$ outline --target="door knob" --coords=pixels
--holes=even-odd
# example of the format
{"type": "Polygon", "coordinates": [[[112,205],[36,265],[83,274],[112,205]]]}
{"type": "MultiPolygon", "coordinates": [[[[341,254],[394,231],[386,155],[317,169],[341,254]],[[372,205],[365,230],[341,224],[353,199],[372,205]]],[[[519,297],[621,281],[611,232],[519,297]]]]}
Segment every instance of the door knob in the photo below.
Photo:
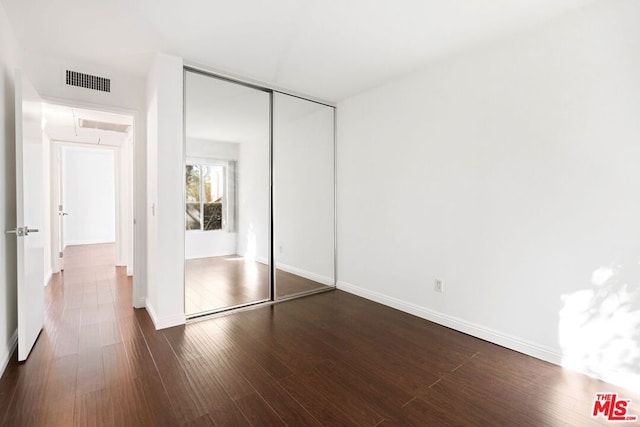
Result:
{"type": "Polygon", "coordinates": [[[37,229],[32,229],[28,227],[15,227],[17,228],[5,231],[5,234],[15,234],[20,237],[29,235],[29,233],[39,232],[39,230],[37,229]]]}

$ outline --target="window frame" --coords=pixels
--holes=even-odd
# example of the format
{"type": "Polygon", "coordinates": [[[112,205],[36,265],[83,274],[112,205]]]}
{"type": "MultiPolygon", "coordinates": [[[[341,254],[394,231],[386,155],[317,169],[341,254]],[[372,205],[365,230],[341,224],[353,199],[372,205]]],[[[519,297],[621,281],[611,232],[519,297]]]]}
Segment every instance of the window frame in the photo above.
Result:
{"type": "MultiPolygon", "coordinates": [[[[225,160],[205,158],[190,157],[185,160],[185,176],[187,166],[198,166],[200,175],[198,183],[199,190],[200,216],[200,229],[187,229],[185,220],[185,232],[218,232],[223,231],[228,232],[227,225],[228,224],[227,217],[230,213],[230,208],[228,205],[228,187],[229,161],[225,160]],[[207,230],[204,229],[204,202],[205,190],[203,168],[206,167],[222,167],[222,183],[223,193],[221,199],[222,211],[221,226],[219,229],[207,230]]],[[[185,185],[185,193],[184,204],[186,209],[187,200],[186,199],[186,182],[185,185]]]]}

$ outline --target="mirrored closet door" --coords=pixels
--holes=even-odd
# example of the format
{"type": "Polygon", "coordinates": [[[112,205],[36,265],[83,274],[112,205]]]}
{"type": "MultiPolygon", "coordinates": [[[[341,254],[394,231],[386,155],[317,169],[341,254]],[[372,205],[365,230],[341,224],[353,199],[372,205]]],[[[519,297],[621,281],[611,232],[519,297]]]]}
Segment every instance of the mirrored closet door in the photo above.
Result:
{"type": "Polygon", "coordinates": [[[326,289],[335,285],[334,258],[335,201],[334,160],[334,108],[319,103],[280,93],[274,93],[273,111],[273,230],[276,299],[280,299],[326,289]]]}
{"type": "Polygon", "coordinates": [[[335,286],[335,109],[324,104],[210,75],[197,70],[185,69],[185,154],[184,177],[185,247],[185,314],[190,318],[257,303],[285,299],[330,289],[335,286]]]}
{"type": "Polygon", "coordinates": [[[270,92],[216,78],[196,71],[185,70],[185,170],[184,174],[185,214],[185,315],[190,316],[204,314],[272,299],[270,280],[270,132],[270,92]]]}

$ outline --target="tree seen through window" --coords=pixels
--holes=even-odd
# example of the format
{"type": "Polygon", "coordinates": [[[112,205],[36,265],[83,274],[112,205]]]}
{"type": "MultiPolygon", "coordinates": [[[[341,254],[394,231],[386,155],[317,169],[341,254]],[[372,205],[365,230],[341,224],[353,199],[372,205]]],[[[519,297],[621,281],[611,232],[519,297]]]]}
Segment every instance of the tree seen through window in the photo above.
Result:
{"type": "Polygon", "coordinates": [[[201,230],[205,231],[222,229],[223,216],[224,176],[224,166],[200,164],[202,165],[186,165],[185,179],[186,189],[186,230],[201,230]]]}

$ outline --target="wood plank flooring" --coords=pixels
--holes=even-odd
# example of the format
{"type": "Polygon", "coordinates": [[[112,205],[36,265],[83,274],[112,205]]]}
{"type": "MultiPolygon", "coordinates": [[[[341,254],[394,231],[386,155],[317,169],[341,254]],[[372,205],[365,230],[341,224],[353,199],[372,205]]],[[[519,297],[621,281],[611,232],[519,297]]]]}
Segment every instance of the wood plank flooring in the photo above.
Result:
{"type": "MultiPolygon", "coordinates": [[[[248,261],[242,257],[234,255],[187,260],[185,264],[185,313],[190,315],[269,299],[269,266],[262,263],[248,261]]],[[[276,274],[276,299],[300,293],[313,291],[329,287],[325,285],[297,275],[277,269],[276,274]]]]}
{"type": "Polygon", "coordinates": [[[590,417],[595,392],[615,391],[632,400],[631,413],[640,414],[640,397],[612,386],[339,291],[330,292],[156,332],[145,310],[131,309],[131,284],[123,269],[113,267],[113,248],[108,245],[93,245],[69,253],[64,274],[55,276],[47,290],[46,326],[26,363],[11,361],[0,381],[0,424],[4,426],[229,426],[241,425],[338,426],[437,426],[458,425],[481,426],[574,426],[607,425],[603,419],[590,417]]]}

